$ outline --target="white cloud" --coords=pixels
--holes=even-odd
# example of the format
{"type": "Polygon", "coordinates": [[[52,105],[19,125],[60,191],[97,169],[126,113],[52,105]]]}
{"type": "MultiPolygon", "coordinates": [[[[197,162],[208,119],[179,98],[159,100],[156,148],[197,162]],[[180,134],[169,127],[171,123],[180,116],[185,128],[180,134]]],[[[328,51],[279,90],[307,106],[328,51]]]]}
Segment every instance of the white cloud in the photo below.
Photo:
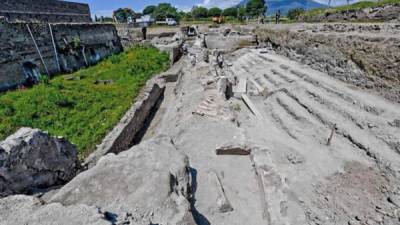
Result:
{"type": "Polygon", "coordinates": [[[234,6],[240,3],[240,0],[203,0],[203,2],[198,6],[208,7],[206,8],[214,7],[225,8],[229,7],[234,6]]]}

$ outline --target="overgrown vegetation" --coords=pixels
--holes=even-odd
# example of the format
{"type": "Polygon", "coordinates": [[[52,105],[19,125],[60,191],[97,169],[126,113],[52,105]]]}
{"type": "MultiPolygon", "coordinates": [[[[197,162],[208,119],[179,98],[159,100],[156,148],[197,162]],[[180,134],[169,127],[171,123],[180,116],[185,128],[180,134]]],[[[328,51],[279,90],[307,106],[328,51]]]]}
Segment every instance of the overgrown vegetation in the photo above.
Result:
{"type": "Polygon", "coordinates": [[[303,16],[308,17],[326,13],[334,13],[347,11],[352,10],[358,10],[366,8],[377,7],[392,4],[400,4],[400,0],[382,0],[380,1],[361,1],[353,4],[336,7],[332,8],[320,9],[313,9],[308,11],[303,14],[303,16]]]}
{"type": "Polygon", "coordinates": [[[129,108],[141,89],[149,78],[167,68],[169,64],[169,56],[165,53],[161,53],[155,48],[137,46],[123,53],[112,56],[93,67],[81,70],[72,74],[56,77],[47,82],[42,83],[29,89],[12,91],[0,94],[0,141],[21,127],[31,127],[49,131],[50,135],[63,136],[75,144],[83,156],[93,150],[106,134],[120,119],[129,108]]]}
{"type": "Polygon", "coordinates": [[[292,9],[288,11],[288,16],[287,14],[288,19],[293,20],[299,19],[298,18],[301,14],[305,13],[305,10],[302,8],[294,8],[296,9],[292,9]]]}

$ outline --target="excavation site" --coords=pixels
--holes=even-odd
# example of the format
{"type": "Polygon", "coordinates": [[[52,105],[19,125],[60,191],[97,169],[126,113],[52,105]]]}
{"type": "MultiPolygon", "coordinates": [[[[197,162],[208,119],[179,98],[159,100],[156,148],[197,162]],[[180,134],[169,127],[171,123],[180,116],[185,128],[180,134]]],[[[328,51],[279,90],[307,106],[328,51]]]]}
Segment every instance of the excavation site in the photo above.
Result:
{"type": "Polygon", "coordinates": [[[221,16],[235,8],[238,17],[211,16],[216,7],[208,7],[208,20],[195,17],[202,6],[196,6],[178,19],[158,19],[158,8],[171,7],[176,3],[160,3],[147,18],[145,9],[141,18],[118,20],[127,8],[115,10],[112,18],[95,16],[87,4],[50,0],[1,0],[0,8],[0,225],[400,225],[400,1],[362,2],[341,6],[328,6],[302,12],[293,19],[291,15],[294,10],[274,12],[273,5],[284,1],[251,0],[220,11],[221,16]],[[251,14],[251,8],[258,2],[263,2],[262,17],[251,14]],[[246,13],[243,20],[239,16],[242,6],[246,13]]]}

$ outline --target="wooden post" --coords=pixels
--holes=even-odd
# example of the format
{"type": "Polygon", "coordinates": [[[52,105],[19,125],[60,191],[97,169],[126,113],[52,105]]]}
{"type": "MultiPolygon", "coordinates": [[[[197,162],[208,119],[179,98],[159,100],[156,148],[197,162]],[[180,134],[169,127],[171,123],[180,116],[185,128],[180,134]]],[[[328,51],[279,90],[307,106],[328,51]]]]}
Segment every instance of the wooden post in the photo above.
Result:
{"type": "Polygon", "coordinates": [[[48,24],[52,40],[53,47],[56,61],[59,72],[61,73],[61,69],[60,65],[57,51],[55,43],[55,41],[52,30],[51,24],[48,24]]]}
{"type": "Polygon", "coordinates": [[[44,67],[45,67],[46,72],[48,76],[49,78],[50,76],[50,75],[47,67],[45,63],[41,53],[36,42],[29,26],[29,24],[26,24],[27,27],[29,32],[34,44],[37,51],[44,67]]]}
{"type": "Polygon", "coordinates": [[[330,146],[331,144],[331,142],[333,138],[336,128],[337,130],[337,126],[336,123],[332,129],[330,136],[328,139],[327,144],[327,146],[330,146]]]}

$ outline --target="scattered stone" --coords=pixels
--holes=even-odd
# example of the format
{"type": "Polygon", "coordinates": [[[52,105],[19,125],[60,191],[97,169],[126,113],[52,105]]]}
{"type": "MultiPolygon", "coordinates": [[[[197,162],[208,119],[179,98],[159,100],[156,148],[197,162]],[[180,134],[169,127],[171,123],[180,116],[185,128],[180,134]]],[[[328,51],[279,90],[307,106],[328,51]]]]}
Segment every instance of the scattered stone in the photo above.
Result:
{"type": "Polygon", "coordinates": [[[290,163],[295,164],[300,164],[304,163],[305,160],[304,157],[301,156],[296,154],[290,154],[286,156],[288,157],[287,158],[290,163]]]}
{"type": "Polygon", "coordinates": [[[215,172],[210,172],[209,174],[210,178],[215,185],[215,186],[217,190],[217,197],[216,201],[218,206],[219,212],[224,213],[230,212],[234,210],[229,201],[225,193],[224,189],[220,180],[218,176],[215,172]]]}
{"type": "Polygon", "coordinates": [[[47,134],[37,129],[26,128],[22,128],[14,134],[10,136],[0,144],[0,196],[6,196],[14,194],[29,193],[37,191],[39,189],[45,189],[54,186],[64,184],[73,178],[77,173],[80,167],[78,159],[78,153],[75,146],[70,143],[66,140],[61,138],[51,137],[47,134]]]}
{"type": "Polygon", "coordinates": [[[210,53],[209,50],[205,49],[203,51],[203,61],[207,63],[209,63],[210,62],[209,57],[210,53]]]}
{"type": "Polygon", "coordinates": [[[400,128],[400,119],[396,119],[392,122],[389,122],[390,127],[391,126],[400,128]]]}

